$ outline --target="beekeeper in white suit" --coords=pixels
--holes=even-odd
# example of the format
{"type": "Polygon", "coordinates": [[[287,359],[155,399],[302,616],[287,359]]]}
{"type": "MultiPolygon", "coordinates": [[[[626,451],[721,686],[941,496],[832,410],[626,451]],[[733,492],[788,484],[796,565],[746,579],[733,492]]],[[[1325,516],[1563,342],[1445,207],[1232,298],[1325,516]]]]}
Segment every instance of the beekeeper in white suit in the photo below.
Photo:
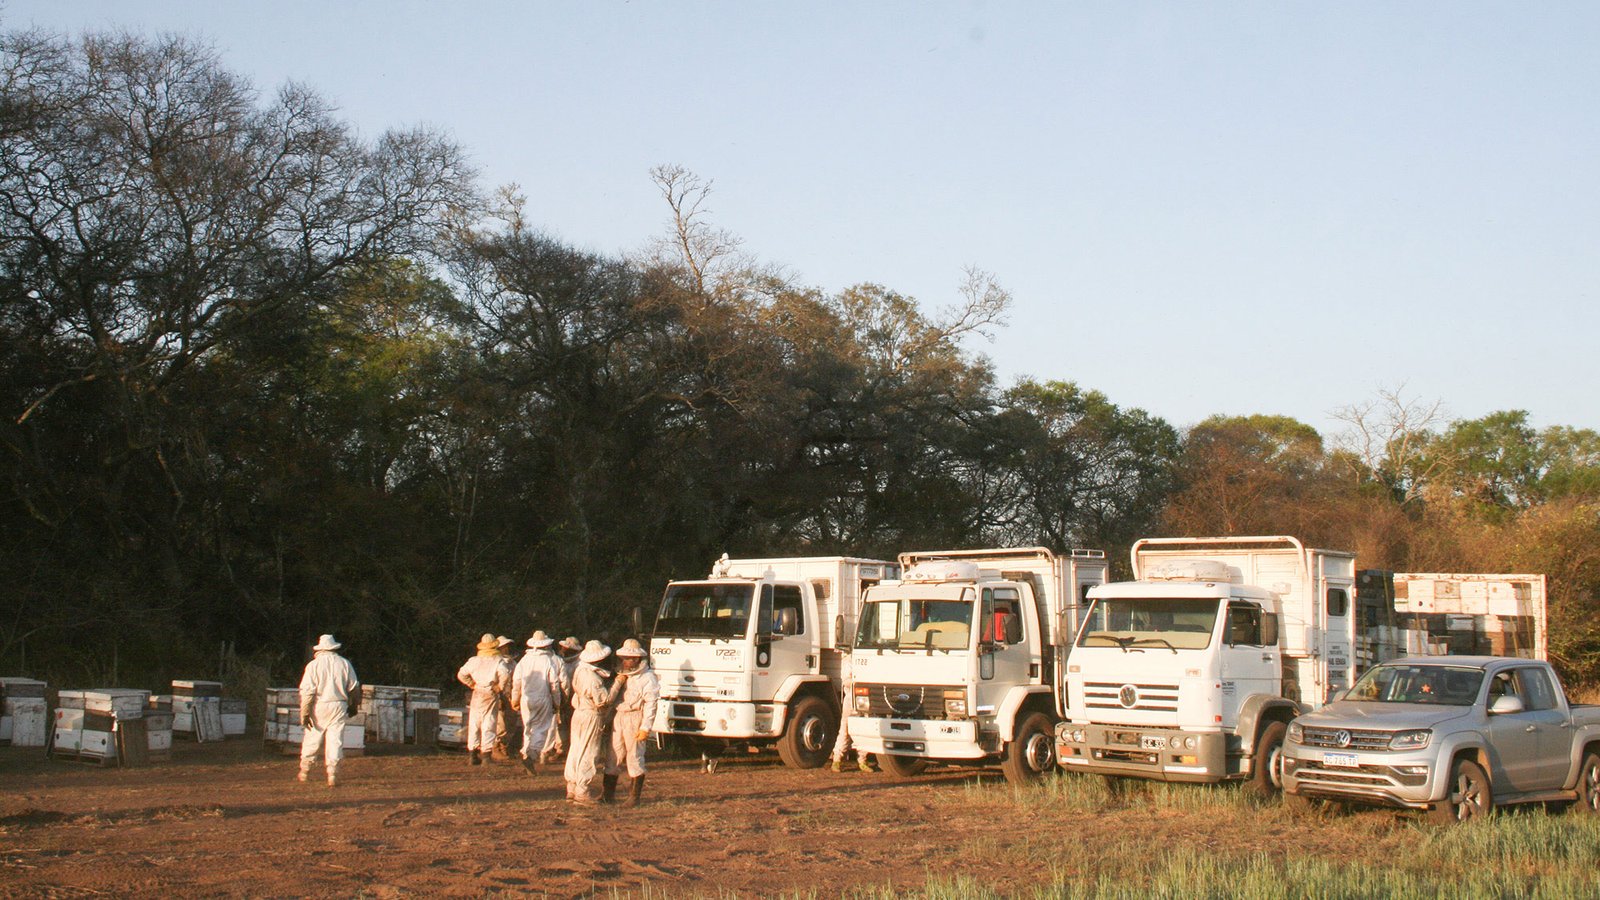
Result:
{"type": "Polygon", "coordinates": [[[329,634],[322,634],[313,649],[314,655],[305,667],[299,687],[301,722],[304,730],[298,780],[306,783],[319,751],[323,752],[327,783],[331,787],[337,785],[339,769],[343,756],[344,728],[349,715],[359,703],[360,686],[351,662],[335,652],[343,646],[329,634]]]}
{"type": "Polygon", "coordinates": [[[457,672],[458,680],[471,690],[467,728],[467,744],[470,765],[480,765],[484,758],[491,755],[496,739],[497,714],[502,695],[509,689],[512,672],[509,662],[500,652],[500,643],[494,635],[486,633],[480,638],[475,656],[469,659],[457,672]]]}
{"type": "Polygon", "coordinates": [[[539,774],[547,752],[554,742],[556,716],[568,688],[566,671],[561,659],[551,648],[555,641],[538,629],[526,643],[529,649],[514,669],[512,680],[512,706],[522,715],[523,737],[520,754],[524,767],[534,774],[539,774]]]}
{"type": "Polygon", "coordinates": [[[601,764],[604,730],[621,686],[610,684],[611,676],[596,665],[611,655],[611,650],[597,640],[590,640],[579,655],[572,681],[573,714],[570,729],[570,740],[565,769],[568,800],[585,805],[596,805],[592,784],[601,764]]]}
{"type": "Polygon", "coordinates": [[[621,665],[617,678],[623,685],[614,716],[604,781],[604,799],[609,802],[614,796],[618,779],[624,766],[630,776],[629,797],[621,804],[625,807],[636,807],[641,799],[645,776],[645,752],[651,728],[655,719],[660,693],[659,680],[648,662],[647,653],[638,640],[630,638],[616,652],[621,665]]]}

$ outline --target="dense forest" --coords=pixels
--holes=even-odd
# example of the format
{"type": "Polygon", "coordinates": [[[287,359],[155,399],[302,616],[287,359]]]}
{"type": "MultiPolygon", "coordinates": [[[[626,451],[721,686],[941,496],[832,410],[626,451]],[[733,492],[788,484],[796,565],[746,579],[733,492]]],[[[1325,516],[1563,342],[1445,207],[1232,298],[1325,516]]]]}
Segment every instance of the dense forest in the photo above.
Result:
{"type": "Polygon", "coordinates": [[[1015,544],[1104,548],[1120,566],[1136,536],[1280,533],[1358,553],[1359,565],[1422,571],[1535,571],[1552,577],[1552,655],[1571,679],[1600,679],[1600,433],[1567,427],[1536,429],[1519,409],[1456,422],[1398,387],[1339,411],[1349,431],[1326,437],[1281,415],[1218,416],[1182,429],[1071,381],[1001,383],[971,339],[1003,327],[1010,298],[995,276],[973,268],[939,311],[879,284],[819,292],[762,263],[707,217],[708,181],[671,165],[638,176],[663,197],[661,238],[630,258],[608,258],[567,246],[527,219],[518,189],[481,186],[462,147],[426,128],[362,138],[315,92],[298,84],[263,93],[191,40],[10,32],[0,38],[0,670],[77,686],[221,675],[247,684],[293,677],[318,632],[336,632],[369,682],[440,684],[484,631],[621,635],[635,606],[651,607],[666,578],[703,576],[716,555],[891,555],[905,549],[1015,544]]]}

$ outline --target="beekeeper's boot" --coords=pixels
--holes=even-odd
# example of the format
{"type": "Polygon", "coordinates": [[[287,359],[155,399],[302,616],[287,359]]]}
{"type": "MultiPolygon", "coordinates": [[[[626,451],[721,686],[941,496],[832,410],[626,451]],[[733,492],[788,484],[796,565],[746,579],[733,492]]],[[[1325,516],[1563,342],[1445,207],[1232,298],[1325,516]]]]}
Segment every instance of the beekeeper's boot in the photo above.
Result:
{"type": "Polygon", "coordinates": [[[482,762],[479,750],[471,750],[469,757],[469,766],[478,766],[482,764],[482,762]]]}
{"type": "Polygon", "coordinates": [[[641,800],[645,777],[643,773],[632,778],[628,797],[622,802],[621,806],[625,808],[633,808],[638,806],[641,800]]]}
{"type": "Polygon", "coordinates": [[[619,776],[615,775],[604,775],[603,779],[602,802],[609,804],[614,802],[619,776]]]}

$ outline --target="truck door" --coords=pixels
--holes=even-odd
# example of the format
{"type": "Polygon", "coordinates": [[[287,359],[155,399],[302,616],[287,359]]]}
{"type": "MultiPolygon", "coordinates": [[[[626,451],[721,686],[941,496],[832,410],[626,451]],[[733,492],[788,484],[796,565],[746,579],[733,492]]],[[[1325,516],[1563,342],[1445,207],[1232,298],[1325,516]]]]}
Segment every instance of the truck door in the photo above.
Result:
{"type": "Polygon", "coordinates": [[[1541,732],[1547,727],[1556,731],[1564,731],[1544,721],[1550,718],[1548,709],[1541,711],[1531,709],[1532,695],[1537,690],[1527,668],[1500,671],[1492,677],[1486,701],[1486,709],[1503,695],[1514,695],[1523,701],[1524,711],[1489,716],[1486,728],[1494,757],[1491,775],[1493,791],[1501,793],[1520,792],[1539,789],[1541,768],[1540,747],[1541,732]]]}
{"type": "Polygon", "coordinates": [[[1541,667],[1530,666],[1518,669],[1527,716],[1537,738],[1537,755],[1529,775],[1537,790],[1559,788],[1564,784],[1571,759],[1573,731],[1566,726],[1568,714],[1562,707],[1555,687],[1552,683],[1548,672],[1541,667]]]}
{"type": "Polygon", "coordinates": [[[1024,603],[1020,589],[1013,585],[982,588],[977,629],[977,653],[978,673],[976,702],[978,715],[995,715],[1011,687],[1029,682],[1040,662],[1034,650],[1038,642],[1038,624],[1035,604],[1024,603]]]}
{"type": "Polygon", "coordinates": [[[1353,682],[1353,674],[1356,664],[1356,648],[1352,642],[1354,620],[1351,599],[1353,588],[1352,583],[1330,579],[1324,592],[1323,656],[1326,662],[1326,682],[1321,702],[1329,701],[1342,694],[1353,682]]]}
{"type": "Polygon", "coordinates": [[[770,702],[789,675],[811,672],[816,656],[812,653],[810,629],[816,628],[815,621],[809,622],[805,613],[802,587],[797,584],[767,583],[762,585],[756,627],[754,654],[754,674],[752,700],[756,702],[770,702]]]}
{"type": "Polygon", "coordinates": [[[1278,695],[1281,670],[1276,641],[1269,642],[1264,627],[1264,611],[1258,603],[1242,599],[1233,599],[1228,602],[1222,634],[1223,645],[1220,649],[1223,723],[1231,726],[1238,724],[1240,711],[1246,699],[1253,694],[1278,695]]]}

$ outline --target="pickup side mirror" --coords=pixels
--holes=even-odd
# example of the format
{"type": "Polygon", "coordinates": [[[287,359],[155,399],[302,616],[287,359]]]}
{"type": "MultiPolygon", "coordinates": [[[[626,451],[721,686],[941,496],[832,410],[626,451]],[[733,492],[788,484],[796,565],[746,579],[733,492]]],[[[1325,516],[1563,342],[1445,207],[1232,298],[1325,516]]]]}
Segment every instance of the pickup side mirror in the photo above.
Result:
{"type": "Polygon", "coordinates": [[[1507,694],[1496,698],[1487,710],[1490,715],[1499,715],[1519,713],[1525,710],[1523,702],[1519,697],[1507,694]]]}

